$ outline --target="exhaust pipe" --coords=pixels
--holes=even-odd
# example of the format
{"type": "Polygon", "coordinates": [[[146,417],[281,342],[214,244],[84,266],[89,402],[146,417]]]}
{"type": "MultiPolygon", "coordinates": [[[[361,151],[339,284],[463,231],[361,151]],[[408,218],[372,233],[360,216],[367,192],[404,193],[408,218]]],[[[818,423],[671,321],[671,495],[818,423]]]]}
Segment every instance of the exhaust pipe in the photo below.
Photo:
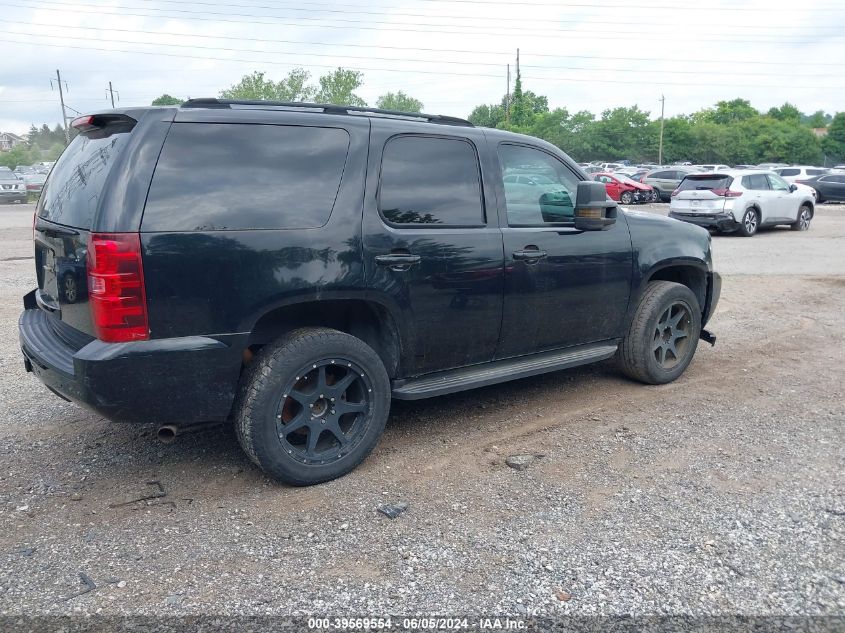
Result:
{"type": "Polygon", "coordinates": [[[209,429],[223,425],[223,422],[200,422],[184,425],[170,424],[159,427],[156,434],[159,441],[165,444],[173,444],[177,438],[184,435],[209,429]]]}

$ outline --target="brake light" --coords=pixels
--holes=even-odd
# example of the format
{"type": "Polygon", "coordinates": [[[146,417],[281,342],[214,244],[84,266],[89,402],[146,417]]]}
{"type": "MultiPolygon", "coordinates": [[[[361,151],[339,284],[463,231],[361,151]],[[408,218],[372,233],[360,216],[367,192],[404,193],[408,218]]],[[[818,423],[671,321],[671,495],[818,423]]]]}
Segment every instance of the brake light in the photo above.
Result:
{"type": "Polygon", "coordinates": [[[676,189],[669,195],[672,197],[673,197],[677,196],[680,191],[680,189],[676,189]]]}
{"type": "Polygon", "coordinates": [[[743,193],[739,191],[733,191],[727,188],[718,188],[716,189],[712,189],[711,191],[714,195],[722,197],[731,198],[740,197],[743,193]]]}
{"type": "Polygon", "coordinates": [[[139,233],[93,233],[89,239],[87,257],[88,290],[94,330],[98,339],[108,342],[123,342],[149,339],[149,329],[140,241],[139,233]]]}
{"type": "Polygon", "coordinates": [[[72,127],[80,131],[84,131],[95,127],[94,122],[94,117],[91,115],[87,115],[78,117],[72,121],[71,126],[72,127]]]}

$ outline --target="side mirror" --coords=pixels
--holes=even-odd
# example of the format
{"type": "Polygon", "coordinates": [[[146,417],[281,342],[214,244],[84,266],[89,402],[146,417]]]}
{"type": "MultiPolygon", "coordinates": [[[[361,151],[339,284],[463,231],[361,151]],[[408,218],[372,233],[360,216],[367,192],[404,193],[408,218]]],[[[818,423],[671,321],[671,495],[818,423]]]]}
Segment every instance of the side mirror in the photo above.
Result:
{"type": "Polygon", "coordinates": [[[576,229],[585,231],[596,230],[605,230],[616,222],[617,208],[616,203],[608,198],[604,183],[592,181],[582,181],[578,183],[574,216],[574,224],[576,229]]]}
{"type": "Polygon", "coordinates": [[[790,192],[794,192],[798,190],[798,188],[796,184],[790,184],[789,188],[790,192]]]}

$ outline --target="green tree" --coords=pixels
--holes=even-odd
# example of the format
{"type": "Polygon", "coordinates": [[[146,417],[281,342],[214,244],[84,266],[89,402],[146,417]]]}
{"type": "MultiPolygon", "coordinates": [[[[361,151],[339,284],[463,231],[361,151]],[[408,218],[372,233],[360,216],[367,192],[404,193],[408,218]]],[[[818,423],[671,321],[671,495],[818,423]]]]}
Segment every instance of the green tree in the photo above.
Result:
{"type": "Polygon", "coordinates": [[[30,165],[41,160],[41,153],[37,148],[33,148],[25,144],[19,144],[8,151],[0,152],[0,165],[8,167],[12,169],[20,165],[30,165]]]}
{"type": "Polygon", "coordinates": [[[395,93],[389,92],[379,97],[376,102],[376,106],[381,109],[418,113],[423,111],[423,103],[401,91],[395,93]]]}
{"type": "Polygon", "coordinates": [[[828,129],[828,133],[821,143],[821,148],[826,156],[836,162],[845,161],[845,112],[839,112],[834,117],[828,129]]]}
{"type": "Polygon", "coordinates": [[[533,117],[531,108],[532,104],[528,102],[523,92],[520,71],[517,70],[516,78],[513,93],[511,98],[510,119],[512,125],[518,127],[530,124],[533,117]]]}
{"type": "Polygon", "coordinates": [[[767,114],[768,116],[781,121],[785,121],[800,122],[803,115],[801,111],[797,107],[787,101],[780,107],[774,107],[769,110],[767,114]]]}
{"type": "Polygon", "coordinates": [[[719,124],[726,124],[754,118],[759,116],[759,112],[751,106],[749,101],[742,99],[735,99],[730,101],[721,101],[717,102],[715,109],[711,111],[707,118],[713,122],[719,124]]]}
{"type": "Polygon", "coordinates": [[[803,122],[810,128],[823,128],[827,126],[830,121],[828,116],[823,111],[819,110],[808,116],[806,116],[803,122]]]}
{"type": "Polygon", "coordinates": [[[239,82],[227,89],[220,92],[220,97],[227,99],[260,100],[282,101],[291,102],[312,100],[316,89],[307,83],[310,78],[310,73],[302,68],[295,68],[289,72],[287,77],[277,82],[267,78],[263,72],[256,71],[248,75],[243,76],[239,82]]]}
{"type": "Polygon", "coordinates": [[[168,94],[163,94],[152,101],[151,106],[165,106],[180,105],[184,100],[172,96],[168,94]]]}
{"type": "Polygon", "coordinates": [[[319,88],[315,99],[321,103],[356,106],[366,106],[367,104],[362,98],[354,93],[363,84],[363,72],[340,68],[319,78],[319,88]]]}
{"type": "Polygon", "coordinates": [[[478,105],[473,109],[468,118],[470,122],[477,126],[494,128],[506,120],[505,110],[503,106],[499,105],[485,105],[478,105]]]}

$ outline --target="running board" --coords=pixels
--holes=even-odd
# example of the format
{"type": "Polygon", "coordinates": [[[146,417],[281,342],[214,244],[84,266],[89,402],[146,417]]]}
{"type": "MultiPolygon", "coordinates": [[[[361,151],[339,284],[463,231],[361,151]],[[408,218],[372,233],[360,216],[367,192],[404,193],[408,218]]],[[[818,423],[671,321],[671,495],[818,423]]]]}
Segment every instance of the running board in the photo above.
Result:
{"type": "Polygon", "coordinates": [[[434,373],[415,378],[392,381],[392,397],[401,400],[414,400],[447,394],[573,367],[606,359],[614,355],[619,345],[615,342],[604,342],[524,356],[434,373]]]}

